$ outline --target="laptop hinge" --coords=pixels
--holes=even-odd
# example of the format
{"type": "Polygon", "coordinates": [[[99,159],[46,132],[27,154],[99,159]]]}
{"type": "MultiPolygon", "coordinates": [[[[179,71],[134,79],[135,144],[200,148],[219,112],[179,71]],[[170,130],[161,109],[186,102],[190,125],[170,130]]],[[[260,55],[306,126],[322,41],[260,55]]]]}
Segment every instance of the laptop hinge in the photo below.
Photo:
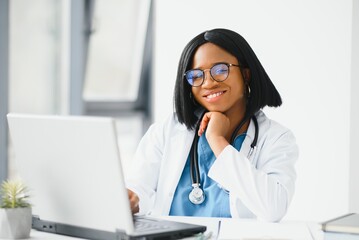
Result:
{"type": "Polygon", "coordinates": [[[32,228],[37,230],[47,232],[54,233],[58,232],[56,230],[56,223],[48,221],[40,220],[39,216],[35,215],[33,215],[32,218],[32,228]]]}
{"type": "Polygon", "coordinates": [[[33,215],[32,220],[32,228],[36,230],[51,233],[70,236],[83,238],[87,239],[98,240],[115,240],[119,239],[115,232],[111,232],[100,230],[65,224],[52,222],[41,219],[39,216],[33,215]]]}

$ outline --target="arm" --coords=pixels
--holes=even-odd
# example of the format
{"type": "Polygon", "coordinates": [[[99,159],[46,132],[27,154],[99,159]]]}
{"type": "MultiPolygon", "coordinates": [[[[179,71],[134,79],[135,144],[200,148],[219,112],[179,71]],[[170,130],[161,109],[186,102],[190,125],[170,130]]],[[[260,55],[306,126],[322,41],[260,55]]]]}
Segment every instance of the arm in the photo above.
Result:
{"type": "Polygon", "coordinates": [[[161,162],[162,156],[163,137],[161,137],[162,125],[158,124],[154,124],[148,130],[141,140],[138,146],[128,175],[126,173],[126,185],[127,185],[130,202],[133,213],[147,214],[149,210],[153,208],[161,162]]]}
{"type": "Polygon", "coordinates": [[[294,136],[289,130],[278,135],[276,128],[271,131],[274,136],[268,137],[269,133],[265,138],[258,146],[260,147],[257,151],[255,164],[248,160],[245,152],[239,152],[231,146],[227,146],[219,155],[209,172],[209,176],[229,191],[232,196],[241,200],[249,210],[255,214],[258,218],[270,221],[278,221],[285,215],[294,192],[294,184],[296,176],[294,166],[298,156],[298,151],[294,136]]]}

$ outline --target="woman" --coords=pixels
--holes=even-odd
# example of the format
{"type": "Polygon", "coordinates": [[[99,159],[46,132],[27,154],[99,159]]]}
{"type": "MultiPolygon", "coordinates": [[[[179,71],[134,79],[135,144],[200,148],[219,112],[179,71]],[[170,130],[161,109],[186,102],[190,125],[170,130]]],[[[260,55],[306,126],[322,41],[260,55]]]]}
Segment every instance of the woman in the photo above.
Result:
{"type": "Polygon", "coordinates": [[[279,94],[248,43],[238,33],[225,29],[215,29],[199,34],[187,44],[180,58],[174,95],[175,113],[162,122],[152,125],[141,141],[136,152],[132,174],[127,180],[128,192],[133,213],[139,212],[147,214],[245,218],[257,218],[269,221],[279,221],[286,213],[293,195],[296,175],[294,165],[298,156],[298,151],[294,136],[290,130],[267,118],[261,110],[264,106],[279,107],[282,102],[279,94]]]}

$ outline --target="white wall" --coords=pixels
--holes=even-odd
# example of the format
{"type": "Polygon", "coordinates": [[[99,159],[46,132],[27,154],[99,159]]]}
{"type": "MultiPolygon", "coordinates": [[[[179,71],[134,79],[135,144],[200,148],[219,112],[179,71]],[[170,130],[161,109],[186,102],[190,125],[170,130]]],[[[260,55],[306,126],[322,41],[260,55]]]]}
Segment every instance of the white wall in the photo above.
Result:
{"type": "Polygon", "coordinates": [[[269,1],[265,0],[246,1],[242,0],[177,0],[156,0],[156,28],[154,102],[155,120],[161,119],[173,110],[173,91],[178,61],[182,50],[188,41],[202,31],[218,27],[230,28],[242,34],[250,44],[280,92],[284,102],[283,106],[277,109],[265,109],[266,114],[292,129],[296,136],[300,151],[300,157],[297,165],[298,175],[296,193],[286,219],[323,220],[347,212],[349,208],[349,165],[351,60],[352,0],[335,1],[319,0],[315,1],[309,0],[296,1],[276,0],[269,1]]]}
{"type": "Polygon", "coordinates": [[[354,0],[353,3],[352,33],[352,46],[351,81],[351,110],[350,147],[351,145],[350,154],[350,193],[349,204],[351,212],[359,212],[359,150],[358,146],[359,138],[359,93],[358,95],[359,87],[359,48],[358,44],[359,40],[359,0],[354,0]]]}

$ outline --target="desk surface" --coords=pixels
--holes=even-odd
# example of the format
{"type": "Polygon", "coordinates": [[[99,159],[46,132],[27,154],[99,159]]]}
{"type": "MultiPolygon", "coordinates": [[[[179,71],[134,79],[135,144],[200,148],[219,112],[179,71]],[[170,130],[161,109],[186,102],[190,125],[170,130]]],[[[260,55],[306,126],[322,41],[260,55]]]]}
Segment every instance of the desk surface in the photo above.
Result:
{"type": "Polygon", "coordinates": [[[260,240],[323,240],[323,233],[319,224],[314,222],[292,221],[286,221],[279,223],[261,222],[263,221],[245,219],[219,218],[208,218],[186,217],[163,217],[167,219],[205,225],[207,226],[206,236],[211,235],[212,239],[216,239],[218,233],[218,239],[227,239],[260,240]]]}
{"type": "MultiPolygon", "coordinates": [[[[187,217],[163,217],[167,219],[178,221],[206,225],[207,229],[204,239],[233,239],[254,240],[274,240],[272,239],[281,240],[323,240],[323,235],[319,224],[311,222],[305,222],[287,221],[279,223],[274,223],[262,222],[254,220],[232,219],[207,218],[187,217]],[[217,238],[218,228],[219,226],[219,236],[217,238]]],[[[32,229],[32,231],[29,239],[34,240],[36,239],[41,240],[55,240],[60,239],[64,240],[79,239],[77,238],[54,234],[41,232],[32,229]]]]}

